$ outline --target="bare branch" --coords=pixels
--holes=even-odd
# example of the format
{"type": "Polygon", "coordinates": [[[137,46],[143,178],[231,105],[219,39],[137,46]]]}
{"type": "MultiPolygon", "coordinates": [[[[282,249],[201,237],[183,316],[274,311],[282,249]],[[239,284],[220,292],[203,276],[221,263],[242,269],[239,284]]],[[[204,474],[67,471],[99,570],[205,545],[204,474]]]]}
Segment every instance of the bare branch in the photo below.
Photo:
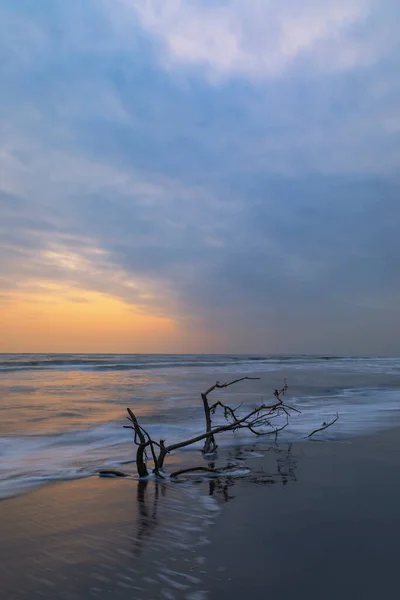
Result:
{"type": "MultiPolygon", "coordinates": [[[[131,409],[127,408],[130,424],[123,427],[134,431],[134,441],[137,446],[136,459],[138,472],[141,477],[148,476],[146,461],[146,449],[150,448],[152,458],[154,465],[154,473],[159,476],[163,476],[160,471],[163,467],[165,457],[171,452],[204,440],[203,453],[208,454],[214,452],[218,447],[214,437],[220,433],[247,429],[257,436],[275,435],[275,443],[279,433],[288,427],[290,417],[293,412],[300,413],[297,408],[284,404],[283,398],[288,386],[285,378],[283,388],[274,390],[275,401],[269,405],[263,402],[258,406],[241,415],[237,412],[244,405],[242,404],[234,408],[220,401],[216,402],[210,406],[207,397],[213,390],[225,388],[244,380],[258,380],[258,377],[242,377],[230,382],[223,383],[217,382],[201,395],[203,402],[206,421],[206,431],[189,439],[172,444],[166,445],[165,440],[154,441],[147,430],[140,424],[131,409]],[[215,414],[218,407],[223,409],[226,420],[225,424],[213,427],[211,415],[215,414]],[[156,455],[156,446],[159,450],[159,456],[156,455]],[[280,421],[275,419],[283,419],[285,422],[280,421]]],[[[170,477],[175,477],[183,473],[194,471],[221,472],[205,467],[200,467],[180,470],[172,473],[170,477]]],[[[325,423],[311,433],[306,437],[310,438],[315,434],[328,428],[338,420],[339,415],[329,423],[325,423]]]]}
{"type": "MultiPolygon", "coordinates": [[[[219,406],[223,407],[225,419],[229,420],[229,416],[233,420],[233,424],[239,424],[242,420],[237,417],[236,412],[241,405],[235,409],[219,401],[215,403],[210,407],[208,400],[208,394],[214,390],[228,387],[244,380],[259,380],[259,377],[249,377],[245,376],[234,380],[230,382],[221,383],[218,381],[205,392],[201,394],[204,409],[206,424],[206,433],[208,434],[205,438],[205,442],[203,448],[203,454],[213,453],[217,448],[214,435],[212,432],[212,416],[215,412],[217,407],[219,406]]],[[[288,386],[285,378],[284,382],[284,386],[281,390],[275,389],[274,394],[280,404],[282,404],[281,394],[283,396],[288,386]]],[[[263,408],[262,410],[275,410],[275,405],[263,408]]],[[[238,427],[233,427],[234,431],[238,427]]]]}
{"type": "MultiPolygon", "coordinates": [[[[138,473],[140,477],[148,477],[148,472],[145,460],[146,458],[146,448],[150,443],[150,441],[147,442],[144,434],[141,427],[138,422],[136,417],[128,406],[127,411],[129,415],[128,419],[132,422],[133,426],[124,426],[126,427],[133,428],[135,433],[134,442],[138,447],[136,455],[136,462],[138,473]]],[[[151,445],[152,451],[153,449],[151,445]]]]}
{"type": "Polygon", "coordinates": [[[222,402],[218,401],[210,407],[210,410],[212,414],[214,414],[217,407],[220,406],[224,409],[225,416],[227,419],[227,413],[229,413],[234,420],[238,420],[235,414],[236,410],[238,410],[242,404],[238,407],[235,409],[233,409],[227,405],[223,404],[222,402]]]}
{"type": "Polygon", "coordinates": [[[205,472],[211,472],[216,473],[215,469],[207,468],[209,467],[199,466],[200,467],[195,467],[183,469],[174,472],[170,474],[171,479],[183,474],[191,472],[200,472],[198,471],[205,472]]]}
{"type": "Polygon", "coordinates": [[[174,478],[182,474],[194,472],[206,472],[211,473],[217,475],[225,475],[225,476],[231,472],[235,465],[228,465],[228,466],[216,469],[214,468],[202,466],[182,469],[174,472],[170,474],[170,478],[174,478]]]}
{"type": "Polygon", "coordinates": [[[135,434],[134,443],[137,445],[142,445],[146,443],[146,441],[145,437],[137,420],[136,417],[129,407],[128,406],[127,411],[129,415],[128,420],[129,420],[133,423],[135,434]],[[139,439],[140,443],[137,440],[139,439]]]}
{"type": "Polygon", "coordinates": [[[293,407],[286,404],[285,405],[285,409],[289,409],[291,411],[295,412],[299,414],[301,414],[301,411],[293,407]]]}
{"type": "Polygon", "coordinates": [[[240,428],[248,428],[249,424],[248,422],[250,418],[265,410],[270,410],[282,406],[282,400],[272,405],[267,406],[263,405],[251,411],[251,412],[229,424],[216,427],[209,431],[179,443],[173,444],[167,447],[168,452],[178,449],[216,435],[216,434],[227,431],[231,431],[240,428]]]}
{"type": "Polygon", "coordinates": [[[307,437],[307,438],[311,438],[312,436],[318,432],[322,431],[333,425],[339,418],[339,415],[337,414],[335,419],[328,423],[323,423],[323,425],[319,428],[310,433],[307,437]]]}
{"type": "Polygon", "coordinates": [[[239,382],[245,380],[260,380],[260,377],[248,377],[246,376],[241,378],[234,380],[230,382],[226,382],[222,384],[218,381],[205,392],[204,393],[205,397],[215,389],[221,389],[226,388],[239,382]]]}

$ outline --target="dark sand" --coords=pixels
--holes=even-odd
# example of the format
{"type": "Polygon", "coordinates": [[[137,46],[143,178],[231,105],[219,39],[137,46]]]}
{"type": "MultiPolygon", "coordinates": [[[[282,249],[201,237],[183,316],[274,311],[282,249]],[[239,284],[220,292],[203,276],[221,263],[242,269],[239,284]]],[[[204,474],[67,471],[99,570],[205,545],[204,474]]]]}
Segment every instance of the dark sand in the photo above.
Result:
{"type": "Polygon", "coordinates": [[[339,442],[307,442],[266,451],[264,457],[256,456],[258,449],[243,457],[243,448],[231,449],[228,454],[231,460],[243,459],[252,471],[245,479],[226,478],[205,483],[197,481],[140,486],[134,481],[95,478],[51,485],[24,496],[0,502],[0,575],[2,600],[116,598],[140,600],[265,599],[369,599],[398,597],[400,530],[400,431],[390,431],[376,436],[339,442]]]}
{"type": "Polygon", "coordinates": [[[220,600],[250,598],[260,599],[270,597],[281,600],[297,598],[318,599],[370,599],[399,597],[400,503],[400,431],[393,431],[371,438],[365,438],[346,443],[311,443],[295,449],[291,468],[296,480],[285,485],[271,484],[250,486],[243,481],[237,482],[233,492],[236,496],[222,512],[212,532],[206,563],[223,567],[223,577],[216,577],[210,573],[206,580],[206,587],[212,591],[210,597],[220,600]]]}

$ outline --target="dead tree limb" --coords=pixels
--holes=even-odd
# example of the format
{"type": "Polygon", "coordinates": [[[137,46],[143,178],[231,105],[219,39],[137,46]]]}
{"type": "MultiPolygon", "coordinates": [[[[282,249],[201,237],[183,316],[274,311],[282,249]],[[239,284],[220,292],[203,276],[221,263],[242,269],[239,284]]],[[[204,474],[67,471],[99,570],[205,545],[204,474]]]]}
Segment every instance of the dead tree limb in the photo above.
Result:
{"type": "Polygon", "coordinates": [[[180,475],[188,473],[199,472],[207,472],[216,473],[216,470],[208,467],[202,466],[198,466],[200,467],[196,467],[181,469],[173,472],[170,476],[172,478],[178,477],[180,475]]]}
{"type": "Polygon", "coordinates": [[[136,417],[130,408],[126,408],[129,416],[128,419],[133,424],[129,426],[124,426],[125,428],[129,428],[134,430],[135,435],[134,442],[138,447],[136,455],[136,464],[139,477],[148,477],[148,471],[146,463],[147,458],[146,453],[146,448],[149,444],[141,427],[138,422],[136,417]]]}
{"type": "Polygon", "coordinates": [[[162,476],[160,472],[163,468],[165,458],[167,454],[173,451],[193,444],[197,442],[210,439],[215,440],[216,435],[223,432],[247,429],[258,435],[276,434],[285,427],[277,428],[271,424],[270,419],[280,415],[280,411],[287,414],[287,410],[280,395],[275,394],[277,401],[270,405],[263,404],[252,410],[244,416],[237,416],[235,411],[239,409],[230,409],[229,414],[233,414],[234,418],[223,425],[212,428],[204,433],[198,435],[186,440],[166,446],[163,439],[159,443],[153,440],[148,432],[139,424],[137,419],[133,412],[128,407],[129,420],[132,424],[123,427],[134,430],[135,435],[134,442],[138,447],[136,455],[136,461],[138,473],[140,477],[148,477],[146,449],[150,448],[153,460],[155,474],[162,476]],[[263,427],[269,427],[270,429],[266,431],[259,430],[263,427]],[[155,450],[155,446],[159,448],[159,452],[157,457],[155,450]]]}
{"type": "MultiPolygon", "coordinates": [[[[158,469],[162,469],[165,456],[170,452],[196,443],[205,440],[205,444],[203,448],[203,453],[208,440],[212,439],[212,449],[216,449],[215,436],[219,433],[244,429],[248,429],[257,435],[276,435],[288,425],[288,417],[290,409],[283,404],[282,396],[288,388],[286,381],[284,387],[280,390],[275,390],[274,394],[277,400],[272,404],[262,404],[245,415],[239,417],[236,413],[239,407],[233,409],[221,403],[217,403],[210,408],[207,400],[207,407],[210,412],[219,405],[223,406],[226,410],[227,419],[230,414],[231,420],[228,419],[228,423],[223,425],[207,428],[205,432],[189,439],[168,446],[164,446],[162,457],[160,452],[158,463],[158,469]],[[280,427],[274,427],[269,420],[281,415],[282,413],[287,415],[286,423],[280,427]],[[267,431],[260,429],[263,427],[269,427],[267,431]]],[[[206,395],[212,390],[218,387],[226,387],[244,379],[250,379],[246,377],[227,384],[216,384],[206,391],[206,395]]]]}
{"type": "MultiPolygon", "coordinates": [[[[230,382],[221,383],[218,381],[204,392],[201,396],[203,402],[206,424],[206,432],[210,434],[205,438],[205,442],[202,450],[203,454],[209,454],[215,451],[218,447],[215,441],[214,435],[211,434],[212,428],[212,419],[211,415],[215,413],[215,409],[219,404],[223,407],[222,403],[217,403],[210,407],[208,399],[208,396],[213,390],[226,388],[244,380],[259,380],[259,377],[246,377],[239,378],[230,382]]],[[[232,416],[234,417],[234,410],[229,407],[224,406],[225,411],[230,411],[232,416]]]]}
{"type": "MultiPolygon", "coordinates": [[[[212,430],[212,424],[211,415],[214,415],[218,407],[222,408],[227,421],[231,420],[231,424],[237,423],[239,428],[243,428],[243,424],[237,416],[236,411],[240,409],[242,404],[235,409],[219,401],[210,406],[208,402],[208,394],[215,389],[225,388],[244,380],[259,380],[259,377],[247,377],[247,376],[222,384],[218,381],[205,392],[202,396],[206,419],[206,430],[209,434],[212,430]]],[[[263,425],[267,425],[272,427],[270,422],[266,419],[262,422],[262,420],[256,419],[245,426],[258,435],[264,435],[272,433],[277,434],[279,430],[283,429],[286,425],[278,430],[274,429],[271,431],[261,433],[254,430],[254,427],[259,427],[263,425]]],[[[289,415],[288,410],[292,410],[288,407],[284,407],[281,396],[283,396],[288,388],[287,382],[285,378],[283,388],[274,390],[274,395],[277,399],[279,404],[287,415],[289,415]]],[[[214,435],[206,438],[203,448],[203,454],[213,453],[217,448],[214,435]]],[[[270,407],[263,406],[259,408],[260,412],[270,409],[271,413],[278,407],[274,405],[270,407]]],[[[279,411],[274,416],[279,416],[279,411]]],[[[253,415],[249,415],[248,418],[253,415]]]]}
{"type": "Polygon", "coordinates": [[[310,433],[307,437],[307,439],[312,437],[315,434],[321,431],[325,430],[332,425],[339,419],[339,415],[337,414],[335,418],[331,422],[327,423],[324,422],[321,427],[317,429],[310,433]]]}
{"type": "MultiPolygon", "coordinates": [[[[182,474],[198,472],[203,472],[210,473],[217,476],[229,474],[235,467],[235,465],[229,465],[222,468],[215,468],[202,466],[196,467],[187,468],[178,470],[170,474],[170,478],[175,478],[182,474]]],[[[213,464],[215,463],[210,463],[213,464]]]]}
{"type": "Polygon", "coordinates": [[[146,464],[147,460],[146,449],[150,448],[151,453],[154,465],[154,472],[158,477],[163,477],[160,471],[158,458],[155,451],[155,445],[160,449],[160,455],[161,457],[166,449],[162,439],[159,443],[153,440],[150,435],[139,423],[135,415],[130,408],[127,408],[128,415],[128,419],[132,424],[123,427],[134,430],[135,433],[134,442],[138,447],[136,457],[137,470],[140,477],[147,477],[149,473],[146,464]]]}
{"type": "MultiPolygon", "coordinates": [[[[148,458],[146,452],[149,447],[154,465],[153,472],[158,476],[163,477],[162,473],[165,457],[171,452],[188,446],[204,440],[203,453],[211,452],[218,448],[214,437],[220,433],[245,429],[258,436],[274,435],[276,443],[278,434],[289,425],[289,419],[293,411],[299,414],[299,410],[284,403],[283,398],[288,387],[286,380],[283,387],[274,391],[275,401],[270,404],[263,403],[244,414],[239,414],[242,404],[235,408],[233,408],[219,400],[210,406],[207,396],[214,390],[228,387],[243,380],[260,378],[256,377],[242,377],[231,382],[222,384],[217,382],[201,395],[204,407],[206,419],[206,431],[189,439],[172,444],[166,445],[165,440],[156,441],[152,439],[148,431],[140,425],[134,413],[128,408],[128,418],[130,425],[123,426],[134,431],[134,442],[137,446],[136,461],[138,474],[142,478],[148,476],[147,462],[148,458]],[[225,424],[212,427],[212,417],[218,408],[222,408],[226,420],[225,424]],[[284,423],[279,419],[284,416],[284,423]]],[[[315,434],[326,429],[332,425],[340,418],[338,414],[335,419],[310,433],[307,437],[310,438],[315,434]]],[[[187,469],[176,472],[170,476],[176,476],[185,472],[194,471],[213,471],[205,466],[193,469],[187,469]]]]}

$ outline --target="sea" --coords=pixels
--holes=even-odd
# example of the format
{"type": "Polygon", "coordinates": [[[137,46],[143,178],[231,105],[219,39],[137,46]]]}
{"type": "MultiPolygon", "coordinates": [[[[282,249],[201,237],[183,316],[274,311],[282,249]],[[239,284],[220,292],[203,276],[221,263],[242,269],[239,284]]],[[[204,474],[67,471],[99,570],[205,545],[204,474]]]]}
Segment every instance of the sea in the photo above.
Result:
{"type": "MultiPolygon", "coordinates": [[[[289,426],[279,435],[278,442],[306,442],[310,432],[339,415],[337,423],[312,437],[316,441],[345,442],[356,436],[375,432],[400,425],[400,358],[391,357],[236,355],[186,355],[2,354],[0,358],[0,499],[27,492],[50,481],[77,479],[95,475],[100,469],[119,468],[134,474],[134,448],[132,430],[124,428],[128,406],[134,411],[141,423],[155,439],[165,439],[168,445],[204,432],[201,394],[217,381],[222,383],[243,377],[253,378],[211,393],[210,400],[220,400],[244,412],[273,397],[273,390],[289,383],[285,402],[300,411],[292,414],[289,426]]],[[[248,431],[222,433],[217,440],[220,448],[236,445],[256,447],[258,443],[266,443],[266,437],[258,438],[248,431]]],[[[175,464],[185,464],[185,450],[181,450],[169,459],[175,464]]],[[[216,413],[215,425],[224,423],[224,415],[216,413]]]]}

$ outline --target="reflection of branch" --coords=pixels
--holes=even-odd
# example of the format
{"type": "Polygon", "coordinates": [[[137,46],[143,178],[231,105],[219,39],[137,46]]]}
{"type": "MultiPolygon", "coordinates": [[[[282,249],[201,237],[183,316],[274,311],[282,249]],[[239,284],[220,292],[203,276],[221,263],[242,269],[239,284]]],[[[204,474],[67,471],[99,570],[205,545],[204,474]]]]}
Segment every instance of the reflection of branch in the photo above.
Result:
{"type": "MultiPolygon", "coordinates": [[[[253,484],[270,485],[280,483],[285,486],[291,481],[297,481],[296,473],[297,465],[297,458],[292,454],[293,447],[290,443],[286,449],[274,447],[267,448],[276,454],[276,471],[272,474],[265,473],[264,464],[257,474],[250,474],[245,476],[245,480],[253,484]]],[[[225,503],[235,497],[229,494],[229,489],[235,485],[236,481],[235,477],[228,475],[224,476],[222,469],[216,469],[214,463],[209,463],[209,468],[222,476],[218,477],[211,477],[209,483],[209,496],[218,495],[225,503]]],[[[235,453],[235,458],[240,459],[240,451],[235,453]]]]}
{"type": "Polygon", "coordinates": [[[280,482],[285,486],[290,481],[297,481],[296,475],[297,461],[295,457],[292,453],[292,444],[289,444],[287,449],[276,447],[271,447],[267,450],[274,452],[276,456],[276,472],[273,474],[265,473],[264,466],[262,467],[260,473],[250,476],[249,479],[252,483],[267,485],[275,484],[280,482]]]}
{"type": "Polygon", "coordinates": [[[235,480],[231,477],[227,477],[222,479],[215,479],[217,478],[210,479],[209,486],[209,496],[219,495],[225,503],[234,498],[234,495],[229,494],[229,489],[235,485],[235,480]]]}
{"type": "MultiPolygon", "coordinates": [[[[163,484],[156,480],[154,483],[154,495],[150,514],[148,502],[149,502],[148,493],[148,481],[142,479],[137,482],[137,502],[139,518],[139,521],[135,538],[135,555],[139,555],[143,548],[143,544],[151,532],[157,525],[157,511],[159,496],[159,487],[163,484]]],[[[161,490],[164,496],[165,490],[161,490]]]]}
{"type": "Polygon", "coordinates": [[[292,453],[292,444],[290,444],[287,451],[286,455],[282,458],[277,458],[277,468],[278,472],[281,477],[283,485],[286,485],[290,479],[297,481],[295,472],[297,467],[297,461],[293,458],[292,453]]]}
{"type": "Polygon", "coordinates": [[[312,437],[315,433],[322,431],[326,429],[332,425],[339,419],[339,415],[337,414],[335,419],[328,423],[323,423],[323,425],[319,428],[310,433],[307,437],[308,438],[312,437]]]}
{"type": "MultiPolygon", "coordinates": [[[[133,537],[133,552],[135,556],[141,555],[157,530],[158,525],[162,523],[161,515],[157,515],[162,508],[163,497],[168,491],[168,483],[159,480],[151,481],[143,479],[135,482],[136,486],[137,519],[133,537]]],[[[272,451],[276,459],[276,467],[271,474],[264,471],[266,464],[265,462],[260,471],[244,476],[249,485],[256,484],[268,485],[280,483],[285,486],[292,481],[296,481],[296,473],[297,463],[292,453],[292,444],[285,449],[272,447],[267,449],[272,451]]],[[[207,476],[201,479],[207,481],[209,496],[217,497],[219,502],[228,502],[234,498],[233,489],[237,481],[234,475],[229,473],[234,465],[228,459],[227,466],[218,468],[215,463],[211,462],[204,466],[192,469],[183,469],[172,474],[171,477],[178,476],[187,472],[202,472],[207,476]],[[209,473],[211,477],[207,477],[209,473]]]]}

